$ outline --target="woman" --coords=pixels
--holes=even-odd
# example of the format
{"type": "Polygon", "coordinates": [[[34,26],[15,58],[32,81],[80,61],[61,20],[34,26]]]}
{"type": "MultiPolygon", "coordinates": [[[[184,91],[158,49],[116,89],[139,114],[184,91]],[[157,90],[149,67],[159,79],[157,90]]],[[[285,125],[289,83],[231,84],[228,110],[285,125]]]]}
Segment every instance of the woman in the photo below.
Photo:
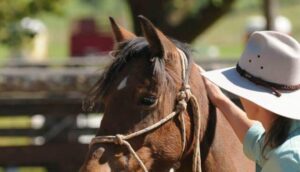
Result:
{"type": "Polygon", "coordinates": [[[201,72],[205,78],[205,82],[210,99],[223,113],[244,146],[244,153],[257,164],[256,172],[300,172],[300,71],[300,45],[296,40],[289,36],[278,32],[268,31],[260,31],[252,34],[249,39],[245,49],[236,67],[206,72],[201,72]],[[244,108],[245,112],[230,101],[215,84],[239,97],[244,108]]]}

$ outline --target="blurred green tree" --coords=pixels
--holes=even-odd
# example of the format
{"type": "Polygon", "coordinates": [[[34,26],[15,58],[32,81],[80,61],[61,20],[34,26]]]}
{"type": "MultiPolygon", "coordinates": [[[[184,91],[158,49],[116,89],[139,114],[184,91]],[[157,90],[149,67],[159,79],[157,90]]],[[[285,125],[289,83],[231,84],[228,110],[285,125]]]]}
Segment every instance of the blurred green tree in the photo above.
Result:
{"type": "Polygon", "coordinates": [[[30,39],[33,35],[29,32],[23,29],[20,24],[21,19],[25,17],[33,17],[37,15],[45,12],[54,13],[61,13],[61,9],[65,0],[0,0],[0,43],[9,47],[13,47],[13,48],[22,46],[22,44],[30,39]]]}
{"type": "Polygon", "coordinates": [[[140,29],[138,25],[138,21],[136,16],[141,14],[149,18],[159,28],[170,36],[182,41],[191,42],[199,35],[205,31],[224,15],[229,12],[233,4],[237,0],[142,0],[127,0],[132,13],[132,16],[135,30],[140,33],[140,29]]]}
{"type": "MultiPolygon", "coordinates": [[[[140,33],[139,21],[137,20],[137,16],[142,14],[148,18],[159,28],[170,36],[183,41],[192,42],[195,38],[202,33],[211,26],[219,19],[224,15],[229,12],[233,4],[236,0],[126,0],[130,10],[132,18],[134,30],[138,33],[140,33]]],[[[102,3],[105,1],[93,0],[80,0],[90,5],[98,10],[101,5],[105,5],[102,3]]],[[[118,1],[111,1],[108,3],[120,3],[120,0],[118,1]]]]}

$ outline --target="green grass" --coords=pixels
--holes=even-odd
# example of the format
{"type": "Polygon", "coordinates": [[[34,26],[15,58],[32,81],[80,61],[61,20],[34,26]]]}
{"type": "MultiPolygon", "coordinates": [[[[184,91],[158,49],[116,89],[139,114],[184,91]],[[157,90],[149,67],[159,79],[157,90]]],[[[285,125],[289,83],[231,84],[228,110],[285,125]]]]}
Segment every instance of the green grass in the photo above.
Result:
{"type": "Polygon", "coordinates": [[[19,146],[30,145],[32,143],[32,139],[29,137],[21,136],[23,137],[19,136],[10,136],[8,137],[0,136],[0,147],[7,146],[19,146]]]}
{"type": "MultiPolygon", "coordinates": [[[[22,168],[18,169],[18,172],[47,172],[47,170],[43,167],[20,167],[22,168]]],[[[0,172],[5,172],[5,169],[4,168],[0,168],[0,172]]]]}
{"type": "Polygon", "coordinates": [[[125,3],[121,0],[117,7],[110,6],[114,3],[109,3],[110,0],[105,0],[105,3],[101,3],[103,6],[99,9],[92,9],[86,5],[81,4],[78,0],[72,0],[65,4],[65,9],[64,14],[58,17],[51,15],[44,15],[40,18],[45,22],[48,27],[50,35],[49,50],[49,60],[63,60],[69,58],[69,40],[71,33],[72,29],[72,25],[74,21],[81,18],[93,16],[100,23],[101,27],[99,27],[100,31],[110,31],[108,20],[108,16],[113,16],[116,14],[121,14],[125,13],[125,16],[119,18],[128,18],[127,7],[123,5],[125,3]]]}
{"type": "Polygon", "coordinates": [[[30,119],[32,119],[28,116],[13,116],[15,117],[7,116],[1,116],[0,119],[0,129],[7,128],[27,128],[31,127],[31,124],[30,119]]]}
{"type": "MultiPolygon", "coordinates": [[[[31,126],[31,118],[28,116],[13,116],[15,117],[7,116],[1,116],[0,119],[0,129],[11,129],[16,128],[20,129],[25,128],[30,128],[31,126]]],[[[20,137],[12,136],[6,137],[0,136],[0,146],[18,146],[27,145],[32,143],[32,139],[28,137],[20,137]]]]}
{"type": "Polygon", "coordinates": [[[7,61],[8,55],[9,57],[9,52],[7,48],[8,47],[1,46],[1,43],[0,45],[0,64],[4,62],[6,59],[7,61]]]}
{"type": "MultiPolygon", "coordinates": [[[[255,6],[255,1],[247,1],[246,5],[241,3],[236,4],[234,10],[228,14],[219,21],[202,35],[197,38],[193,43],[193,47],[197,49],[200,47],[204,47],[215,46],[219,48],[221,58],[238,58],[242,52],[245,42],[245,28],[247,20],[249,16],[258,15],[262,14],[259,7],[255,6]]],[[[300,22],[299,17],[300,1],[289,1],[285,0],[280,7],[279,12],[280,14],[289,18],[292,23],[293,27],[292,36],[299,40],[300,40],[300,22]]],[[[204,58],[208,55],[202,54],[201,58],[204,58]]],[[[246,1],[242,2],[246,3],[246,1]]]]}

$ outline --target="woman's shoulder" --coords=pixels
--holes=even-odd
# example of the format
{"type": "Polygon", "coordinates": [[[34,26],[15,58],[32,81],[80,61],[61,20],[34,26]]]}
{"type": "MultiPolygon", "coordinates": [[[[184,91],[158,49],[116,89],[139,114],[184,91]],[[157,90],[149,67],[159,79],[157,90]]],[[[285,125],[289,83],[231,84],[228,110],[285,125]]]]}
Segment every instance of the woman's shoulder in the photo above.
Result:
{"type": "Polygon", "coordinates": [[[293,155],[293,157],[298,158],[299,162],[300,160],[300,132],[299,134],[292,136],[294,137],[289,137],[285,142],[273,151],[273,155],[276,156],[284,156],[293,155]]]}
{"type": "Polygon", "coordinates": [[[277,169],[280,171],[291,172],[297,171],[298,172],[300,171],[300,134],[290,138],[277,148],[270,152],[268,159],[268,166],[272,166],[272,168],[277,169]]]}

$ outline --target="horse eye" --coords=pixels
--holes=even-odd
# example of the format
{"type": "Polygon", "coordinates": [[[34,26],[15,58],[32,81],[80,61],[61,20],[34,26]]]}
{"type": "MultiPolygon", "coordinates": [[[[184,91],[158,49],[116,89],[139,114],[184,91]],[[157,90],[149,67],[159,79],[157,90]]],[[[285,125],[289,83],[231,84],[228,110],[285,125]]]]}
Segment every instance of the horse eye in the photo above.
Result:
{"type": "Polygon", "coordinates": [[[150,96],[146,97],[143,97],[141,100],[141,104],[143,105],[150,106],[156,103],[157,102],[157,98],[154,96],[150,96]]]}

